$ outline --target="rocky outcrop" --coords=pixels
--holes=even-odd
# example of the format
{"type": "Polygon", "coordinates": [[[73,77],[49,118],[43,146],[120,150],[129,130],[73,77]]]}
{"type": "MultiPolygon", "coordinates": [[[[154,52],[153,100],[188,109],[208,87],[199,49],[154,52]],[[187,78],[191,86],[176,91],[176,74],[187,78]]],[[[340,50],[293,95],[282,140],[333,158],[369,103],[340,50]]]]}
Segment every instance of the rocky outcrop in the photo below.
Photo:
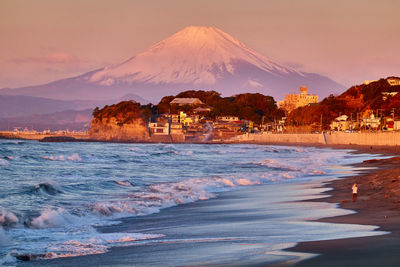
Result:
{"type": "Polygon", "coordinates": [[[96,108],[93,113],[93,120],[92,120],[89,132],[90,138],[98,140],[109,141],[113,141],[142,142],[149,141],[149,133],[146,121],[140,109],[140,104],[133,101],[124,101],[114,105],[106,106],[100,110],[96,108]]]}

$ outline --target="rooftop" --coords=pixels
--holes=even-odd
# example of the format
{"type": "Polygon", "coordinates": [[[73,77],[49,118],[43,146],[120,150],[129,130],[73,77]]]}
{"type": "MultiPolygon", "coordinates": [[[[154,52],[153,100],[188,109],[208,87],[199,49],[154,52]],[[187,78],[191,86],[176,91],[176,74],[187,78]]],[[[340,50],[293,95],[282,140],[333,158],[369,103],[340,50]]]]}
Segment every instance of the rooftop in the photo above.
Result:
{"type": "Polygon", "coordinates": [[[177,104],[181,105],[190,104],[202,104],[203,102],[198,98],[177,98],[173,99],[170,103],[171,104],[177,104]]]}

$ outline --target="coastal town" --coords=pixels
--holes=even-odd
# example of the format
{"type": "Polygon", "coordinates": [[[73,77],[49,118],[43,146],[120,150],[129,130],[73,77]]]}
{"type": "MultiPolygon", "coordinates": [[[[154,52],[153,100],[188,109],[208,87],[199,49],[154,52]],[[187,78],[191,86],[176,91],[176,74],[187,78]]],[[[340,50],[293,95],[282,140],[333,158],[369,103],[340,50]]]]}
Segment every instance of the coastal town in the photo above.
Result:
{"type": "MultiPolygon", "coordinates": [[[[273,105],[269,112],[276,115],[267,117],[268,113],[260,108],[248,111],[240,116],[238,112],[216,111],[220,107],[212,102],[206,103],[199,98],[212,96],[217,99],[223,99],[217,92],[189,91],[180,94],[199,97],[169,97],[163,98],[158,106],[144,107],[134,101],[121,102],[116,106],[105,106],[109,108],[119,109],[118,105],[131,105],[137,107],[138,118],[142,120],[140,124],[143,129],[140,137],[136,138],[134,134],[125,133],[124,137],[119,137],[118,128],[129,122],[129,118],[123,116],[125,111],[120,111],[117,115],[125,118],[115,120],[114,133],[106,138],[101,135],[102,131],[107,132],[113,123],[108,116],[107,121],[108,127],[93,131],[95,120],[92,121],[92,126],[88,133],[65,130],[53,132],[49,130],[39,131],[17,128],[12,131],[2,132],[2,136],[11,138],[15,136],[24,137],[28,139],[40,139],[53,136],[70,136],[80,139],[103,139],[111,141],[123,141],[170,142],[226,142],[241,140],[250,134],[254,136],[262,134],[278,134],[305,133],[309,134],[328,133],[364,133],[395,132],[400,130],[400,119],[397,113],[399,99],[400,78],[391,77],[378,81],[366,81],[359,87],[366,87],[384,83],[384,86],[380,85],[381,92],[376,93],[373,100],[375,104],[366,103],[363,108],[358,108],[346,113],[345,107],[331,115],[331,120],[326,121],[326,113],[317,114],[326,99],[320,103],[318,95],[308,93],[308,87],[301,86],[298,93],[287,94],[284,99],[273,105]],[[296,112],[303,109],[315,109],[307,112],[315,113],[316,119],[305,125],[295,117],[296,112]],[[158,112],[152,112],[156,108],[158,112]],[[380,104],[377,108],[376,103],[380,104]]],[[[252,106],[255,100],[263,95],[244,94],[236,97],[246,99],[246,105],[252,106]]],[[[344,92],[344,96],[339,96],[335,99],[346,98],[346,105],[355,103],[344,92]]],[[[97,108],[94,112],[94,116],[101,110],[97,108]]],[[[266,102],[271,100],[266,98],[266,102]]],[[[109,115],[111,111],[107,111],[109,115]]]]}

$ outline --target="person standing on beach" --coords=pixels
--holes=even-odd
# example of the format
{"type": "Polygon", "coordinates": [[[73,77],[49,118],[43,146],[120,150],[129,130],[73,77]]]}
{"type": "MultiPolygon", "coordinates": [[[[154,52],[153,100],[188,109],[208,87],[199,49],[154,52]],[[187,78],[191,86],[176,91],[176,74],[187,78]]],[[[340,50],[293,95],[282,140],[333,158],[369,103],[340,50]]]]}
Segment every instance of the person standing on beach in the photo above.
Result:
{"type": "Polygon", "coordinates": [[[356,202],[357,198],[358,188],[356,183],[352,186],[353,198],[353,202],[356,202]]]}

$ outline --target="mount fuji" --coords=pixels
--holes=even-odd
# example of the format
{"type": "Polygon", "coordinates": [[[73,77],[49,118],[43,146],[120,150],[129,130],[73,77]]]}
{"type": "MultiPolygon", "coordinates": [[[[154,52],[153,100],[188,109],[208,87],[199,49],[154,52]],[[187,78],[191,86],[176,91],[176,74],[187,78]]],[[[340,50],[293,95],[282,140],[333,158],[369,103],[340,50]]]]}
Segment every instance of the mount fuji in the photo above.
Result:
{"type": "Polygon", "coordinates": [[[165,95],[175,94],[182,91],[197,89],[218,91],[225,96],[246,92],[258,92],[275,97],[276,99],[283,98],[286,93],[296,90],[301,86],[308,86],[311,92],[323,97],[331,93],[341,92],[345,87],[326,77],[313,73],[301,72],[274,62],[253,50],[220,29],[212,27],[189,26],[144,51],[121,63],[95,70],[75,77],[59,80],[42,85],[0,90],[0,94],[37,96],[63,100],[89,99],[94,100],[107,100],[134,94],[155,102],[165,95]]]}

